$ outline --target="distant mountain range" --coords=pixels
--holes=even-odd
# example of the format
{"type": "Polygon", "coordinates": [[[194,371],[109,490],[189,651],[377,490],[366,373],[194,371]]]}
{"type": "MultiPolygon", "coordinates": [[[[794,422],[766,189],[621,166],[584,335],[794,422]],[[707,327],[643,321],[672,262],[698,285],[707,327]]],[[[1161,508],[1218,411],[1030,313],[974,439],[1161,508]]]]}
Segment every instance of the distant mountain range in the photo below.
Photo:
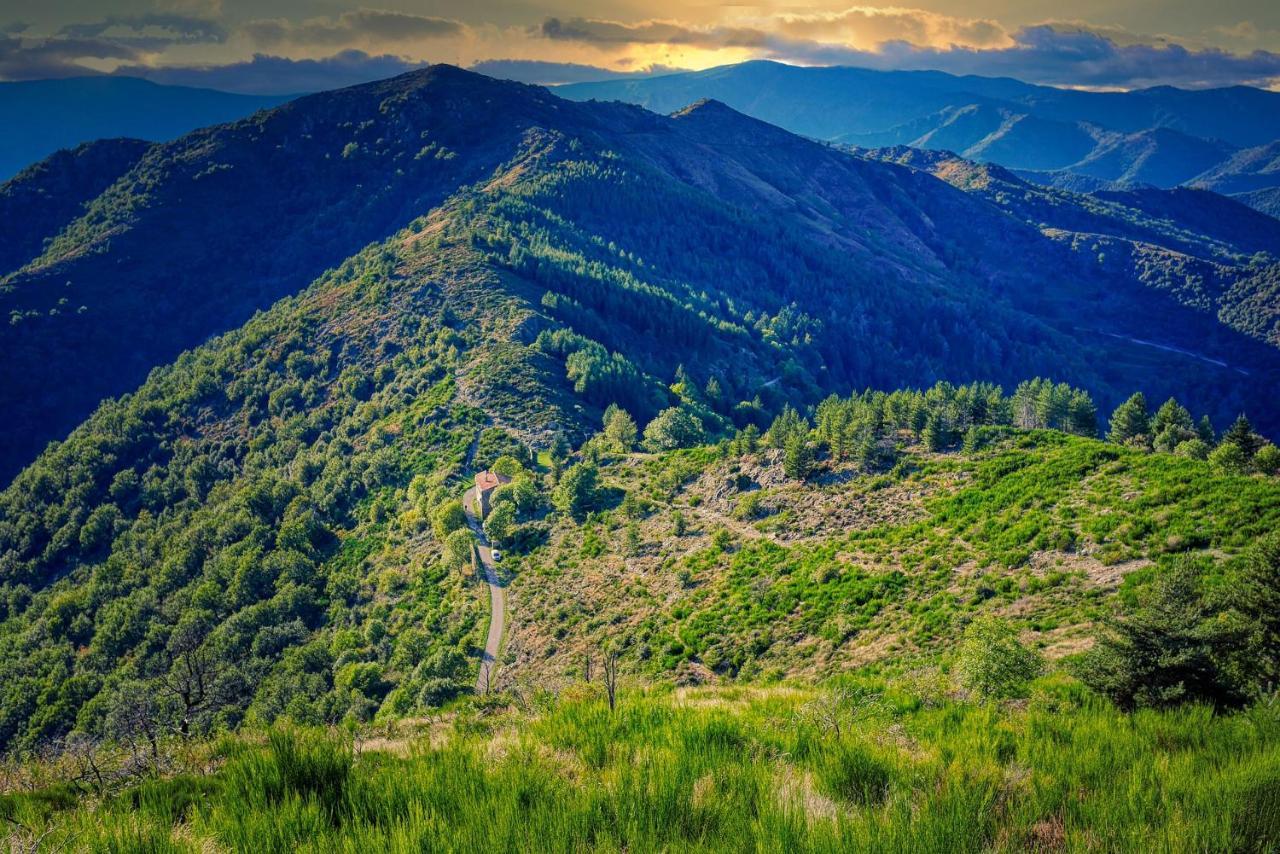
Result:
{"type": "Polygon", "coordinates": [[[88,77],[0,83],[0,181],[56,151],[99,139],[122,137],[154,141],[170,140],[200,127],[227,122],[288,101],[288,96],[251,96],[198,88],[160,85],[133,77],[88,77]]]}
{"type": "MultiPolygon", "coordinates": [[[[830,390],[981,378],[1007,383],[1045,373],[1090,389],[1105,408],[1140,387],[1161,400],[1173,394],[1222,423],[1246,407],[1265,430],[1280,430],[1280,406],[1253,393],[1280,375],[1275,289],[1280,223],[1209,193],[1161,192],[1087,196],[1037,187],[1004,170],[982,172],[963,160],[921,164],[914,154],[859,156],[804,139],[711,100],[666,117],[624,104],[574,103],[544,90],[438,66],[389,81],[301,98],[272,110],[156,145],[101,144],[58,155],[0,187],[0,201],[28,224],[0,240],[0,310],[10,321],[0,328],[3,474],[11,474],[85,418],[102,399],[132,390],[155,367],[244,321],[425,214],[447,218],[473,248],[437,274],[451,279],[485,271],[486,288],[517,294],[530,330],[562,322],[623,359],[624,399],[639,418],[661,408],[665,385],[678,365],[747,405],[765,382],[794,399],[811,399],[830,390]],[[547,199],[530,209],[529,192],[547,199]]],[[[571,430],[586,417],[565,404],[545,404],[539,418],[571,430]]],[[[493,413],[534,430],[526,415],[493,413]]]]}
{"type": "Polygon", "coordinates": [[[1033,85],[1006,78],[960,77],[938,72],[891,72],[839,67],[806,68],[759,61],[644,79],[574,84],[557,88],[557,94],[574,99],[622,100],[666,113],[700,98],[715,98],[747,114],[814,138],[867,147],[906,146],[955,152],[964,158],[1003,165],[1038,183],[1072,189],[1149,185],[1158,187],[1199,186],[1234,195],[1265,212],[1275,212],[1274,188],[1280,187],[1280,94],[1246,87],[1191,91],[1165,87],[1118,93],[1083,92],[1033,85]]]}

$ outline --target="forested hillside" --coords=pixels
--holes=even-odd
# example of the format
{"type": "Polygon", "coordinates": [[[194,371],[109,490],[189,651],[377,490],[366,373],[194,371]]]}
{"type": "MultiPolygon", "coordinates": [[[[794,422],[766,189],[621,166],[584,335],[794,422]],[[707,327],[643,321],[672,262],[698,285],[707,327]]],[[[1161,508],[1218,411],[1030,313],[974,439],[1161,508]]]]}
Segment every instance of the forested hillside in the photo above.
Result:
{"type": "MultiPolygon", "coordinates": [[[[103,155],[119,176],[71,222],[80,200],[56,192],[35,217],[57,233],[5,281],[0,433],[15,477],[0,497],[0,814],[17,842],[126,850],[436,847],[733,849],[766,838],[780,849],[1017,850],[1164,841],[1196,851],[1280,839],[1274,687],[1279,671],[1280,404],[1275,401],[1276,225],[1216,195],[1189,191],[1071,195],[949,156],[849,151],[803,139],[709,101],[663,116],[624,104],[571,104],[544,91],[442,67],[322,96],[167,144],[103,155]],[[491,618],[488,575],[508,603],[495,661],[481,662],[491,618]],[[461,501],[485,468],[505,476],[478,511],[461,501]],[[35,446],[112,394],[42,454],[35,446]]],[[[0,198],[36,198],[98,154],[91,148],[23,174],[0,198]]]]}
{"type": "MultiPolygon", "coordinates": [[[[1269,432],[1280,417],[1273,402],[1250,393],[1276,371],[1280,356],[1148,278],[1146,260],[1100,249],[1090,258],[927,175],[851,157],[709,103],[666,118],[620,104],[573,104],[539,90],[439,66],[387,82],[304,98],[259,116],[154,147],[64,228],[51,216],[44,252],[4,278],[0,301],[10,318],[0,335],[7,357],[0,367],[5,472],[13,472],[87,415],[101,398],[129,391],[152,369],[213,334],[229,330],[355,252],[447,202],[489,206],[485,250],[500,264],[557,294],[547,311],[659,376],[687,360],[704,381],[730,364],[745,329],[754,355],[734,391],[750,402],[753,382],[782,382],[776,391],[812,397],[828,390],[980,378],[1011,382],[1052,370],[1112,405],[1134,388],[1185,398],[1222,425],[1244,408],[1269,432]],[[703,342],[710,351],[673,358],[669,344],[703,342]],[[689,330],[715,327],[712,339],[689,330]]],[[[1232,287],[1233,269],[1214,286],[1232,287]]]]}
{"type": "MultiPolygon", "coordinates": [[[[783,468],[804,480],[816,458],[799,415],[835,388],[890,386],[924,374],[975,374],[1008,383],[1047,367],[1086,377],[1118,400],[1102,364],[1132,344],[1057,350],[1068,337],[993,296],[1020,288],[1017,254],[1057,245],[927,174],[853,158],[707,104],[668,120],[629,107],[628,154],[552,131],[526,133],[518,154],[491,177],[323,276],[305,291],[153,373],[138,391],[107,404],[22,473],[0,498],[1,741],[30,747],[75,728],[101,731],[145,688],[204,661],[207,693],[180,692],[184,727],[271,720],[282,714],[313,721],[401,714],[456,693],[467,681],[480,613],[459,569],[466,557],[455,500],[470,471],[503,455],[536,486],[522,513],[553,502],[567,520],[601,508],[586,468],[564,470],[566,444],[577,445],[624,410],[655,453],[768,429],[772,446],[801,457],[783,468]],[[985,224],[993,230],[987,258],[932,254],[985,224]],[[533,451],[547,450],[555,488],[536,485],[533,451]],[[781,213],[798,223],[779,234],[781,213]],[[818,318],[858,318],[853,327],[818,318]],[[702,166],[687,182],[672,176],[702,166]]],[[[819,411],[822,448],[873,479],[856,488],[844,468],[831,471],[849,494],[888,487],[911,519],[932,478],[984,478],[930,460],[894,462],[899,441],[937,451],[956,448],[974,427],[1054,428],[1093,437],[1101,427],[1097,401],[1085,389],[1040,384],[1008,400],[992,385],[827,405],[819,411]]],[[[1188,526],[1183,550],[1224,549],[1268,523],[1275,499],[1274,455],[1245,425],[1212,461],[1179,463],[1195,494],[1230,496],[1219,513],[1188,526]]],[[[1195,417],[1172,404],[1155,417],[1133,400],[1113,437],[1119,443],[1204,459],[1219,439],[1194,387],[1185,371],[1162,386],[1186,391],[1195,417]]],[[[1014,528],[1013,540],[945,557],[963,561],[1021,567],[1043,550],[1068,551],[1085,538],[1103,548],[1111,528],[1079,529],[1014,528]]],[[[1117,452],[1072,445],[1056,464],[1048,443],[1043,464],[1071,483],[1097,469],[1118,490],[1117,452]]],[[[661,463],[654,499],[674,500],[682,465],[661,463]]],[[[534,524],[525,545],[535,556],[561,542],[559,531],[534,524]]],[[[862,604],[881,581],[867,580],[835,594],[862,604]]],[[[1000,527],[1001,498],[973,524],[1000,527]]],[[[728,546],[690,556],[692,574],[728,546]]],[[[597,534],[567,530],[571,542],[602,543],[597,534]]],[[[825,617],[814,617],[804,631],[830,634],[825,617]]],[[[923,578],[910,597],[938,595],[923,578]]],[[[1172,536],[1168,518],[1152,529],[1152,536],[1172,536]]],[[[917,567],[899,554],[904,580],[917,567]]],[[[757,657],[778,654],[765,639],[757,657]]]]}
{"type": "Polygon", "coordinates": [[[1070,249],[1086,263],[1122,276],[1132,276],[1181,305],[1213,316],[1236,330],[1274,346],[1280,343],[1280,316],[1274,296],[1274,282],[1280,269],[1280,221],[1251,209],[1232,199],[1201,189],[1160,190],[1147,188],[1080,193],[1034,185],[995,165],[974,163],[944,151],[927,151],[899,146],[885,149],[853,149],[858,155],[905,165],[928,172],[969,193],[990,201],[1070,249]]]}

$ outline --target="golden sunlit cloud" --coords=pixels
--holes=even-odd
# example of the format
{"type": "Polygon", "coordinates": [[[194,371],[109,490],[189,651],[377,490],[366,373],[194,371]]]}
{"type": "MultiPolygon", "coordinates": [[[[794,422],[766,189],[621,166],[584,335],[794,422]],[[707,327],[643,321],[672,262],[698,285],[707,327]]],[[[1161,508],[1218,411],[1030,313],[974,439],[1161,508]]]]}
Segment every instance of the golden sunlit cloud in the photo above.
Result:
{"type": "MultiPolygon", "coordinates": [[[[862,4],[838,7],[701,6],[651,18],[552,16],[535,23],[503,21],[494,8],[479,6],[470,14],[457,0],[442,0],[431,7],[448,13],[430,14],[356,7],[319,16],[260,15],[238,20],[223,11],[227,0],[167,0],[164,13],[108,15],[37,32],[0,20],[0,75],[13,79],[124,69],[127,73],[200,68],[216,83],[216,66],[235,64],[239,70],[308,61],[308,70],[339,69],[343,81],[360,78],[360,63],[368,63],[369,74],[436,61],[468,66],[483,62],[515,61],[561,67],[576,80],[593,67],[612,73],[711,67],[756,59],[815,65],[843,64],[886,69],[933,69],[965,74],[1005,75],[1054,85],[1119,88],[1165,83],[1194,87],[1239,84],[1271,86],[1280,79],[1280,56],[1263,48],[1280,34],[1249,21],[1234,21],[1190,38],[1136,33],[1115,24],[1072,19],[1011,26],[996,16],[966,16],[907,6],[862,4]]],[[[253,8],[268,11],[277,0],[262,0],[253,8]]]]}

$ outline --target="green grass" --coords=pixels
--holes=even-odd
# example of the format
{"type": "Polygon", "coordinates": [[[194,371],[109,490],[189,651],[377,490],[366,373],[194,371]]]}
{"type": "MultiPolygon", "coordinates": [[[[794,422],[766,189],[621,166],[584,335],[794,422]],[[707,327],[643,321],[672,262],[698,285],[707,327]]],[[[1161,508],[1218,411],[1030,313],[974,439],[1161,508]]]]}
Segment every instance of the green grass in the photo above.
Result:
{"type": "Polygon", "coordinates": [[[317,729],[275,729],[264,738],[245,735],[210,747],[218,771],[157,779],[99,801],[11,793],[0,800],[0,812],[32,828],[52,828],[48,840],[72,839],[76,848],[119,851],[478,851],[996,851],[1063,850],[1266,851],[1280,843],[1280,716],[1273,705],[1221,717],[1196,707],[1126,716],[1064,681],[1042,680],[1023,706],[977,706],[892,685],[866,683],[857,705],[841,712],[840,735],[820,724],[830,700],[809,688],[713,688],[625,692],[613,713],[593,687],[578,685],[557,699],[535,697],[523,711],[493,705],[459,707],[449,726],[372,751],[354,747],[349,735],[317,729]]]}
{"type": "Polygon", "coordinates": [[[585,649],[619,637],[632,645],[641,669],[662,678],[688,663],[704,665],[721,676],[754,679],[776,667],[788,675],[839,671],[852,659],[902,671],[945,654],[973,617],[992,613],[1010,617],[1033,645],[1075,651],[1097,621],[1118,607],[1131,606],[1171,562],[1186,554],[1217,564],[1212,576],[1229,577],[1239,554],[1265,533],[1280,526],[1280,479],[1222,473],[1207,462],[1144,452],[1051,431],[1015,432],[980,453],[928,454],[909,446],[892,473],[864,473],[846,467],[834,484],[789,482],[769,487],[764,498],[789,521],[775,531],[783,539],[753,538],[725,525],[747,526],[733,515],[743,499],[766,491],[728,491],[715,510],[703,498],[734,483],[739,472],[763,470],[763,457],[719,457],[709,447],[616,461],[603,468],[601,479],[633,496],[642,509],[639,577],[622,564],[628,520],[620,507],[600,515],[585,526],[563,519],[547,545],[511,560],[526,619],[542,625],[563,608],[592,614],[592,620],[558,626],[565,660],[541,665],[546,673],[568,673],[585,649]],[[846,528],[807,509],[834,495],[836,506],[901,510],[861,516],[868,522],[846,528]],[[687,536],[674,537],[669,519],[674,506],[691,522],[687,536]],[[601,566],[616,566],[613,585],[599,580],[601,566]],[[873,657],[857,657],[863,647],[874,649],[873,657]],[[634,627],[621,634],[618,625],[630,621],[634,627]],[[682,579],[663,586],[663,575],[682,579]]]}

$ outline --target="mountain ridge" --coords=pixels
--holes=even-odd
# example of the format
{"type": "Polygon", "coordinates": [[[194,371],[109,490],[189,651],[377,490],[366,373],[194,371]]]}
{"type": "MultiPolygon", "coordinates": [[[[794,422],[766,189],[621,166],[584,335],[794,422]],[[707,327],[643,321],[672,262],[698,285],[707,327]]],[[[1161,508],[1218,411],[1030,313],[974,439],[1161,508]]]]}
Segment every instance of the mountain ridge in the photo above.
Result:
{"type": "MultiPolygon", "coordinates": [[[[903,144],[957,151],[963,155],[1039,174],[1036,180],[1068,188],[1080,178],[1166,187],[1201,184],[1226,192],[1245,192],[1216,177],[1246,152],[1280,140],[1280,101],[1273,92],[1239,86],[1200,91],[1158,86],[1121,93],[1089,92],[1033,85],[1006,78],[960,77],[938,72],[881,71],[851,67],[797,67],[763,60],[693,72],[683,72],[646,79],[569,84],[556,89],[571,99],[619,99],[667,113],[700,97],[715,97],[744,112],[801,134],[839,143],[874,148],[903,144]]],[[[1247,191],[1275,187],[1280,179],[1257,176],[1247,191]]]]}
{"type": "MultiPolygon", "coordinates": [[[[613,152],[679,194],[702,193],[692,209],[724,208],[716,216],[769,216],[787,224],[779,237],[811,252],[844,251],[846,260],[803,261],[885,311],[897,313],[869,284],[878,276],[923,305],[930,301],[983,326],[976,303],[993,298],[1008,305],[1005,329],[991,326],[982,337],[1062,336],[1057,343],[991,345],[1066,348],[1077,331],[1060,313],[1078,278],[1102,277],[1115,283],[1096,325],[1116,324],[1135,305],[1142,304],[1153,327],[1176,348],[1269,365],[1275,354],[1244,340],[1206,314],[1203,298],[1151,301],[1142,282],[1154,263],[1145,249],[1103,271],[1062,241],[1046,240],[1037,222],[1011,217],[987,199],[973,199],[928,176],[844,154],[707,100],[667,118],[629,105],[567,102],[541,88],[497,81],[449,66],[435,66],[390,80],[297,99],[270,112],[149,147],[134,166],[90,204],[85,215],[50,236],[41,256],[8,273],[0,301],[12,321],[0,334],[12,357],[4,364],[4,403],[14,415],[9,471],[84,417],[100,398],[127,391],[153,367],[303,287],[323,271],[453,197],[495,180],[521,183],[546,165],[554,176],[575,150],[613,152]],[[1044,256],[1043,269],[1065,271],[1051,288],[1022,267],[1020,251],[1044,256]],[[86,375],[76,358],[113,367],[86,375]],[[143,330],[152,343],[136,345],[143,330]]],[[[876,367],[866,355],[851,363],[829,331],[820,347],[839,382],[891,384],[913,376],[876,367]]],[[[1239,279],[1237,249],[1221,243],[1204,260],[1218,290],[1239,279]]],[[[637,227],[594,203],[560,212],[566,223],[590,214],[594,225],[621,236],[637,227]]],[[[769,315],[796,299],[812,308],[851,296],[786,290],[769,297],[769,315]]],[[[918,380],[982,369],[976,351],[945,366],[936,354],[918,380]]],[[[1102,388],[1085,355],[1073,355],[1079,381],[1102,388]]],[[[1001,375],[1009,382],[1048,365],[1024,354],[1025,367],[1001,375]]],[[[726,293],[696,311],[718,313],[741,294],[726,293]]],[[[666,252],[665,262],[695,279],[704,273],[666,252]]],[[[629,280],[647,271],[627,260],[617,273],[629,280]]],[[[798,386],[816,388],[832,381],[811,372],[798,386]]],[[[694,298],[675,278],[669,283],[680,303],[694,298]]],[[[1266,339],[1270,328],[1247,321],[1248,334],[1266,339]]],[[[1210,406],[1224,420],[1238,402],[1210,406]]],[[[945,346],[968,352],[971,343],[953,340],[945,346]]],[[[775,288],[761,275],[749,287],[775,288]]],[[[590,167],[613,181],[607,166],[590,167]]]]}

